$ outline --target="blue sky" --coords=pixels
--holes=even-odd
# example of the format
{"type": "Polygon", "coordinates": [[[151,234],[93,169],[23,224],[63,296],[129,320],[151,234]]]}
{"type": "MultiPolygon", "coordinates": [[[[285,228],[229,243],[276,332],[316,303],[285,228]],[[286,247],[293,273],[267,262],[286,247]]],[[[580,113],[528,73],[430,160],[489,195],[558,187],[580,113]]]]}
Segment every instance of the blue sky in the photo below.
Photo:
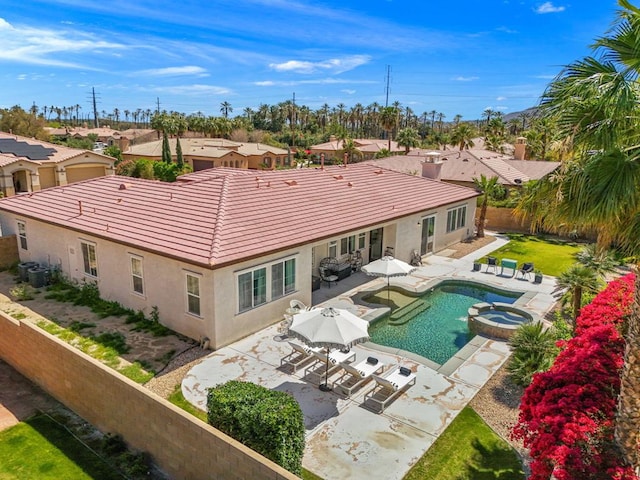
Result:
{"type": "Polygon", "coordinates": [[[388,103],[397,102],[419,114],[433,110],[444,113],[446,121],[458,114],[468,120],[479,118],[486,107],[508,113],[534,106],[549,81],[567,64],[590,53],[589,45],[610,27],[618,8],[616,0],[467,0],[447,1],[419,0],[153,0],[25,0],[17,8],[15,0],[0,0],[0,108],[40,106],[81,106],[80,115],[90,112],[91,89],[96,88],[99,111],[155,109],[159,99],[161,109],[220,116],[220,102],[230,102],[235,117],[246,108],[292,100],[316,110],[324,105],[386,104],[387,67],[390,71],[388,103]]]}

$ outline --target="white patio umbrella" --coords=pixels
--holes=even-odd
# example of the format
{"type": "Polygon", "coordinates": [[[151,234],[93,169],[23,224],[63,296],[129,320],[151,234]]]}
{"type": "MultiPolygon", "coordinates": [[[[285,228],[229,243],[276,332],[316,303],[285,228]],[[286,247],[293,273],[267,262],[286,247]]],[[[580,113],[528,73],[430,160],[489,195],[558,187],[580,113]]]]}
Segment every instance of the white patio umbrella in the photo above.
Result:
{"type": "Polygon", "coordinates": [[[367,275],[379,277],[386,277],[387,281],[387,289],[388,303],[390,307],[390,299],[389,295],[390,285],[390,278],[397,276],[406,276],[418,268],[409,264],[392,256],[383,256],[383,257],[364,266],[362,269],[367,275]]]}
{"type": "Polygon", "coordinates": [[[327,308],[316,308],[304,311],[293,315],[293,320],[289,328],[289,335],[299,339],[312,347],[321,347],[326,348],[327,356],[325,375],[325,383],[320,388],[326,391],[330,390],[328,383],[329,349],[350,347],[355,344],[362,343],[369,339],[368,330],[369,322],[346,310],[329,307],[327,308]]]}

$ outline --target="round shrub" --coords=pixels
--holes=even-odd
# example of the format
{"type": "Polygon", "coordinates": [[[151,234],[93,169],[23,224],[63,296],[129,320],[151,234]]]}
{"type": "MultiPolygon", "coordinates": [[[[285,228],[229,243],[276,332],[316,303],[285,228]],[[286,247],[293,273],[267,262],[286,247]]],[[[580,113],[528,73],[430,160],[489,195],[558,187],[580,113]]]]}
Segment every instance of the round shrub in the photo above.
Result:
{"type": "Polygon", "coordinates": [[[252,383],[236,381],[231,381],[208,390],[207,401],[208,422],[215,427],[298,476],[302,473],[302,460],[305,444],[305,431],[302,410],[294,398],[287,393],[271,390],[252,383]]]}

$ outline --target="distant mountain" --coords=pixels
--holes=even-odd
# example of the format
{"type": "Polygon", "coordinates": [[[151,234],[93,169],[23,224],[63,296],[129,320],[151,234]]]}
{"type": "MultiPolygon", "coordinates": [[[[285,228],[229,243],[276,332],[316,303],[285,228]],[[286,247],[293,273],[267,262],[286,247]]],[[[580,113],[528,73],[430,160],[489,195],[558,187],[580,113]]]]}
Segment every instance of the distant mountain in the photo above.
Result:
{"type": "Polygon", "coordinates": [[[503,119],[506,123],[507,122],[514,118],[518,119],[523,113],[526,113],[529,117],[530,118],[537,116],[538,111],[538,107],[531,107],[522,111],[514,112],[503,115],[503,119]]]}

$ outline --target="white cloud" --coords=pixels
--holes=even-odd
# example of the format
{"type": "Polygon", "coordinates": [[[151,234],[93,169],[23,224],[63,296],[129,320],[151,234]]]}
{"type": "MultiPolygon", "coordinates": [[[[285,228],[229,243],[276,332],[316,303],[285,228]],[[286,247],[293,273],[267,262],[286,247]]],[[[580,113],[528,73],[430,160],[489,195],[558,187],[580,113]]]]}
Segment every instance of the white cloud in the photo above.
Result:
{"type": "Polygon", "coordinates": [[[479,79],[479,77],[475,76],[466,77],[462,76],[459,76],[452,78],[452,80],[464,82],[474,81],[479,79]]]}
{"type": "Polygon", "coordinates": [[[159,93],[163,93],[177,95],[226,95],[234,93],[227,88],[218,86],[199,84],[194,84],[192,85],[181,85],[161,87],[154,87],[152,90],[159,93]]]}
{"type": "Polygon", "coordinates": [[[260,86],[267,86],[271,87],[282,86],[288,87],[300,85],[322,85],[345,84],[375,84],[379,82],[371,80],[353,80],[329,78],[325,78],[323,79],[304,80],[294,81],[276,81],[270,80],[253,82],[253,85],[260,86]]]}
{"type": "Polygon", "coordinates": [[[274,70],[281,72],[292,72],[305,74],[309,74],[321,71],[330,71],[335,74],[342,73],[351,70],[369,62],[371,57],[367,55],[356,55],[339,59],[330,59],[318,62],[291,60],[281,63],[272,63],[268,66],[274,70]]]}
{"type": "Polygon", "coordinates": [[[344,89],[340,91],[343,93],[345,93],[349,95],[352,95],[356,93],[356,90],[350,89],[344,89]]]}
{"type": "Polygon", "coordinates": [[[539,14],[554,13],[561,12],[565,10],[565,6],[554,6],[552,2],[546,2],[537,7],[535,11],[535,12],[539,14]]]}
{"type": "Polygon", "coordinates": [[[124,49],[125,45],[101,40],[94,36],[79,31],[50,30],[12,25],[0,17],[0,43],[2,47],[0,51],[0,61],[6,61],[25,64],[56,66],[71,68],[88,68],[82,64],[65,59],[74,54],[87,54],[124,49]]]}
{"type": "Polygon", "coordinates": [[[200,77],[210,76],[204,68],[196,66],[184,66],[182,67],[170,67],[144,70],[136,72],[133,75],[158,76],[164,77],[171,76],[189,76],[194,75],[200,77]]]}
{"type": "Polygon", "coordinates": [[[500,96],[496,98],[496,101],[502,101],[507,100],[507,97],[501,96],[500,96]]]}

